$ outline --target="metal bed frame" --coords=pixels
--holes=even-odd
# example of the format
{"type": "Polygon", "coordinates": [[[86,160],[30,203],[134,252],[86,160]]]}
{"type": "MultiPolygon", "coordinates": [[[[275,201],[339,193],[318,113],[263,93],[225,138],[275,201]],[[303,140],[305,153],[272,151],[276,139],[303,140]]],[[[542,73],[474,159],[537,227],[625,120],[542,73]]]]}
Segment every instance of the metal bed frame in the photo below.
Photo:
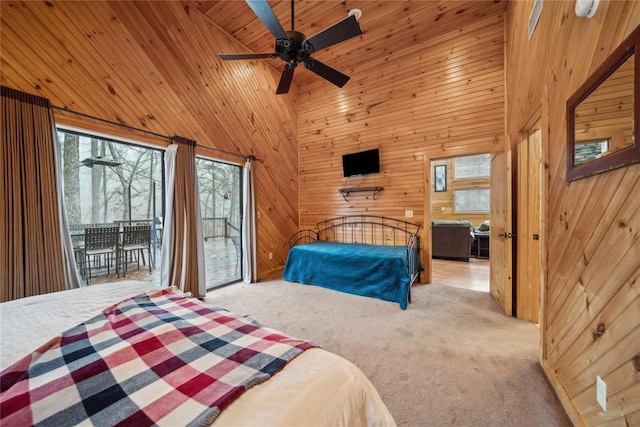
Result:
{"type": "MultiPolygon", "coordinates": [[[[316,241],[328,241],[342,243],[358,243],[388,246],[406,246],[406,256],[407,268],[410,278],[409,289],[417,280],[422,269],[422,264],[419,260],[420,247],[418,233],[422,225],[388,217],[369,215],[349,215],[330,219],[317,223],[317,230],[309,229],[302,229],[293,234],[289,239],[289,247],[291,248],[297,245],[312,243],[316,241]]],[[[410,290],[409,292],[409,302],[411,302],[410,290]]]]}

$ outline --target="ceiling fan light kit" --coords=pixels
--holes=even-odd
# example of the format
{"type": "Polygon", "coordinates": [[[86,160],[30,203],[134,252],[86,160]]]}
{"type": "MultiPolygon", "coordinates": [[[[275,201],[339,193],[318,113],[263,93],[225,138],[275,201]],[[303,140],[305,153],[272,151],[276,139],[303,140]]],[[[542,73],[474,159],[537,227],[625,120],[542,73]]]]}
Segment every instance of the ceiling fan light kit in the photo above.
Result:
{"type": "Polygon", "coordinates": [[[309,70],[339,87],[343,87],[349,81],[349,76],[311,57],[313,53],[362,34],[358,21],[362,15],[362,11],[358,9],[351,9],[346,18],[336,23],[311,37],[307,37],[303,34],[293,29],[294,18],[293,1],[291,3],[291,15],[292,27],[291,31],[285,31],[268,4],[266,0],[245,0],[250,7],[260,20],[275,37],[275,53],[221,54],[218,56],[224,60],[233,60],[271,58],[279,58],[286,62],[275,94],[288,93],[292,80],[295,68],[301,63],[309,70]]]}

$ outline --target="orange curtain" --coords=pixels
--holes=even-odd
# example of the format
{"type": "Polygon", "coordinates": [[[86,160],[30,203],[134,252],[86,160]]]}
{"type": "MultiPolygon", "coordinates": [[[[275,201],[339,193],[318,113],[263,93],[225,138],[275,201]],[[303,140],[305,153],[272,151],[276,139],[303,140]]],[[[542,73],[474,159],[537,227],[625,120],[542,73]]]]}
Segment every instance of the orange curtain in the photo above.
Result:
{"type": "Polygon", "coordinates": [[[0,143],[0,186],[1,190],[0,229],[0,301],[6,301],[65,289],[65,280],[55,160],[54,119],[47,99],[17,91],[3,86],[1,90],[2,106],[2,139],[0,143]]]}

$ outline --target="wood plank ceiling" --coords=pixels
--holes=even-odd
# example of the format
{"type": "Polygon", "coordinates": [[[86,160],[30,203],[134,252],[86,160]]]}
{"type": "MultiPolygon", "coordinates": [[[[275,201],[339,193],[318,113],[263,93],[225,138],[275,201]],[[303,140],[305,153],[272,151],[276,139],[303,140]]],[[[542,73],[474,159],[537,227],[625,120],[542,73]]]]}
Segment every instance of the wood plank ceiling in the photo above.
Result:
{"type": "MultiPolygon", "coordinates": [[[[409,49],[414,45],[461,28],[481,18],[506,9],[506,1],[495,0],[479,1],[475,0],[391,1],[356,0],[329,0],[323,1],[299,0],[294,3],[295,29],[309,37],[345,18],[351,9],[360,9],[363,13],[359,22],[364,34],[355,38],[314,53],[313,57],[342,72],[352,76],[353,67],[377,60],[399,50],[409,49]]],[[[219,52],[224,53],[243,53],[248,52],[265,53],[274,52],[274,38],[244,1],[232,0],[185,0],[186,5],[203,13],[220,27],[247,47],[246,52],[219,52]]],[[[291,30],[291,2],[287,0],[269,0],[269,4],[285,30],[291,30]]],[[[300,86],[322,78],[299,66],[294,75],[293,83],[300,86]]],[[[281,59],[266,59],[268,63],[280,72],[283,66],[281,59]]]]}

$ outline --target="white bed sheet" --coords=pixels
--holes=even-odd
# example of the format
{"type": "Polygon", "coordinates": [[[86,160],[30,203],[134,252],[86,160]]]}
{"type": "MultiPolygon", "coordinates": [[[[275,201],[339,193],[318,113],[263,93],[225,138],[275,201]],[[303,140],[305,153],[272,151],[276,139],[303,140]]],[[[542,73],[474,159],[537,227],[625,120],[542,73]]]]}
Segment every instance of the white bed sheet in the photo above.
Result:
{"type": "MultiPolygon", "coordinates": [[[[360,369],[347,360],[325,350],[315,348],[306,351],[289,363],[285,369],[267,381],[248,390],[222,413],[215,422],[215,426],[394,426],[395,422],[376,390],[360,369]]],[[[3,370],[60,333],[100,313],[103,309],[128,297],[158,289],[147,282],[124,281],[59,292],[16,300],[0,304],[0,370],[3,370]]]]}

